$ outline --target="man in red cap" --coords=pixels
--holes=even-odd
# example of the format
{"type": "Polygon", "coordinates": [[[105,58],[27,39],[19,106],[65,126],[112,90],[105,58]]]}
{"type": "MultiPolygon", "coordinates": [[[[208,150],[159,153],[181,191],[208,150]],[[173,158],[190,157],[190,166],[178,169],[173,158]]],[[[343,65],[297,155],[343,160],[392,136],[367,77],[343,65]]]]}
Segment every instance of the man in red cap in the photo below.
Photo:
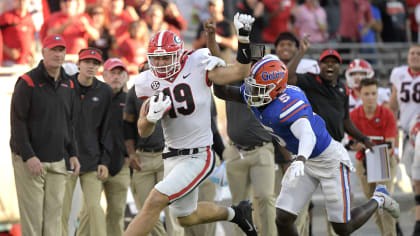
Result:
{"type": "MultiPolygon", "coordinates": [[[[103,182],[107,179],[111,156],[112,140],[110,130],[110,114],[109,110],[113,96],[111,87],[100,81],[95,77],[102,63],[102,53],[99,49],[90,47],[81,50],[79,53],[79,59],[77,64],[80,72],[70,77],[74,83],[76,94],[76,116],[75,133],[79,154],[79,158],[81,165],[80,181],[83,194],[84,205],[81,214],[81,222],[77,233],[84,235],[106,235],[105,220],[105,215],[100,205],[101,194],[103,186],[103,182]]],[[[64,201],[63,220],[63,224],[67,224],[69,215],[74,188],[76,183],[77,177],[67,179],[66,190],[64,201]]],[[[67,230],[63,230],[63,234],[67,236],[67,230]]]]}
{"type": "MultiPolygon", "coordinates": [[[[128,157],[124,142],[123,121],[123,110],[125,103],[127,93],[123,89],[128,79],[128,75],[126,67],[120,59],[114,58],[109,58],[104,64],[104,69],[103,76],[104,80],[112,89],[113,95],[109,110],[110,114],[110,131],[112,142],[112,147],[110,150],[109,178],[103,181],[103,187],[107,203],[106,222],[106,235],[121,236],[124,231],[124,217],[128,188],[130,181],[130,171],[128,167],[128,157]]],[[[84,224],[91,221],[87,214],[82,214],[80,219],[81,223],[80,227],[84,227],[84,224]]]]}
{"type": "Polygon", "coordinates": [[[37,67],[18,78],[12,98],[11,109],[11,138],[10,142],[14,169],[14,173],[22,227],[22,235],[33,235],[54,236],[61,235],[62,229],[61,218],[64,194],[64,188],[67,175],[65,159],[69,159],[69,168],[75,176],[79,173],[80,166],[74,136],[73,124],[74,104],[75,97],[74,84],[65,73],[62,66],[66,52],[66,43],[60,35],[50,35],[44,39],[42,53],[43,59],[37,67]]]}

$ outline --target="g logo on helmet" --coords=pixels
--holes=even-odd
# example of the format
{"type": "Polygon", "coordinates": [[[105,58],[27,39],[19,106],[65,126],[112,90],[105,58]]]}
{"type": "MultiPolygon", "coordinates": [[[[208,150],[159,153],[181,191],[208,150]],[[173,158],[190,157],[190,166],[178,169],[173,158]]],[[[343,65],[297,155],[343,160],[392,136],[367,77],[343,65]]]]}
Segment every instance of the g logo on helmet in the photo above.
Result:
{"type": "Polygon", "coordinates": [[[174,38],[174,42],[177,44],[181,44],[181,40],[175,33],[174,38]]]}

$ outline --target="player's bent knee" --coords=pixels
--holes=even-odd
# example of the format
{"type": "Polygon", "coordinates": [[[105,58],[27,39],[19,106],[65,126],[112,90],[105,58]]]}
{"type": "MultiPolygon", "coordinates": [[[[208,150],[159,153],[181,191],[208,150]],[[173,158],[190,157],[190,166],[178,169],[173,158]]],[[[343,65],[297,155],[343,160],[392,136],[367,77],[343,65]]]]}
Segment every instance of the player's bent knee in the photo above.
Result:
{"type": "Polygon", "coordinates": [[[276,208],[276,224],[279,225],[289,225],[293,224],[297,217],[297,216],[293,214],[278,208],[276,208]]]}
{"type": "Polygon", "coordinates": [[[146,204],[148,204],[144,206],[147,207],[147,205],[152,208],[161,209],[162,209],[168,205],[169,203],[169,197],[161,193],[155,189],[153,189],[150,193],[145,203],[146,204]]]}
{"type": "Polygon", "coordinates": [[[341,236],[350,235],[350,234],[352,231],[350,225],[347,223],[337,223],[331,222],[331,223],[336,234],[340,235],[341,236]]]}

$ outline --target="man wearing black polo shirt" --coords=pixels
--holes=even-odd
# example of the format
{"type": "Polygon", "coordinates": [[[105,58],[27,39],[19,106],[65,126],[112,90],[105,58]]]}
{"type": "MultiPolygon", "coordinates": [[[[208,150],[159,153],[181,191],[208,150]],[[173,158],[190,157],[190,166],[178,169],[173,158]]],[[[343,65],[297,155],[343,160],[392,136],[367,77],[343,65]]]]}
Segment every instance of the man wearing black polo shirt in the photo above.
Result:
{"type": "Polygon", "coordinates": [[[309,47],[308,44],[300,43],[303,45],[292,63],[288,65],[289,71],[289,77],[288,84],[296,85],[304,91],[311,105],[314,112],[322,117],[325,121],[327,129],[331,136],[337,141],[341,142],[344,136],[344,131],[369,148],[374,145],[369,138],[360,132],[349,117],[349,92],[343,81],[339,79],[339,73],[340,65],[342,61],[341,57],[337,51],[332,49],[327,49],[323,51],[319,59],[320,74],[304,73],[306,74],[296,74],[296,68],[297,64],[303,56],[306,51],[309,47]]]}
{"type": "MultiPolygon", "coordinates": [[[[110,160],[110,148],[113,145],[110,136],[109,122],[110,118],[109,111],[113,94],[110,86],[98,80],[95,76],[102,63],[102,54],[100,50],[95,48],[84,48],[79,53],[79,60],[77,64],[80,71],[71,77],[75,86],[77,98],[76,138],[80,156],[79,158],[81,165],[80,182],[83,194],[83,210],[80,215],[87,214],[86,220],[81,221],[76,235],[107,235],[104,225],[106,224],[104,211],[100,205],[101,194],[103,187],[103,181],[107,179],[110,160]]],[[[72,197],[77,178],[71,178],[67,182],[64,206],[67,212],[63,212],[63,223],[67,222],[72,197]]]]}
{"type": "Polygon", "coordinates": [[[42,53],[43,59],[37,67],[19,77],[16,83],[11,102],[11,137],[10,142],[16,187],[22,230],[22,235],[33,235],[54,236],[61,235],[62,231],[61,217],[64,192],[64,186],[67,176],[65,157],[69,155],[70,169],[76,177],[80,168],[74,135],[72,117],[74,113],[73,107],[75,98],[74,85],[62,67],[66,52],[66,43],[60,35],[50,35],[42,41],[42,53]]]}

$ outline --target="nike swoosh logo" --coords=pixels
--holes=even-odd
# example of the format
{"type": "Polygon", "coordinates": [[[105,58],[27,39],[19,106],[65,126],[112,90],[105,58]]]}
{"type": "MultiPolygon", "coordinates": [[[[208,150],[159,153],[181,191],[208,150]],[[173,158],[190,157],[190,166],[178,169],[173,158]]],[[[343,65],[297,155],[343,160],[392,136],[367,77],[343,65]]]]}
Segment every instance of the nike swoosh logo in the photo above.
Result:
{"type": "Polygon", "coordinates": [[[154,113],[158,113],[160,111],[154,111],[154,113]]]}
{"type": "Polygon", "coordinates": [[[188,74],[184,75],[183,74],[183,79],[187,78],[191,73],[188,74]]]}
{"type": "Polygon", "coordinates": [[[242,49],[243,54],[248,58],[248,56],[246,52],[246,49],[242,49]]]}
{"type": "Polygon", "coordinates": [[[248,231],[253,231],[253,226],[249,223],[247,219],[245,219],[245,221],[249,227],[248,231]]]}

